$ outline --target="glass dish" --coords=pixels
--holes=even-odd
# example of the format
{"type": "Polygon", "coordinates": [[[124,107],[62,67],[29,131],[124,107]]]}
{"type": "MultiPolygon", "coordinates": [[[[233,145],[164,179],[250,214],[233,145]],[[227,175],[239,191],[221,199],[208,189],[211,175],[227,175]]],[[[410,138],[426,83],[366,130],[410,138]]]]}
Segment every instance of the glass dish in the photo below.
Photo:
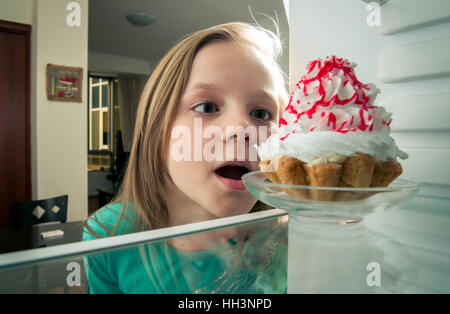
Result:
{"type": "Polygon", "coordinates": [[[419,189],[419,183],[415,179],[398,178],[387,188],[341,188],[275,184],[269,181],[261,171],[244,174],[242,178],[247,188],[255,198],[271,206],[286,210],[289,216],[288,281],[288,293],[405,293],[416,275],[417,269],[410,265],[411,255],[401,243],[397,243],[384,235],[374,235],[364,227],[363,219],[376,210],[385,210],[399,205],[412,199],[419,189]]]}
{"type": "Polygon", "coordinates": [[[278,184],[270,182],[260,170],[243,175],[242,178],[246,187],[253,196],[260,201],[276,208],[284,209],[292,214],[323,220],[328,220],[331,222],[346,223],[359,222],[366,216],[376,210],[383,210],[397,206],[412,199],[419,189],[419,184],[416,179],[404,178],[398,178],[388,187],[376,188],[321,187],[278,184]],[[334,199],[331,201],[324,201],[318,200],[323,196],[327,199],[334,199]]]}

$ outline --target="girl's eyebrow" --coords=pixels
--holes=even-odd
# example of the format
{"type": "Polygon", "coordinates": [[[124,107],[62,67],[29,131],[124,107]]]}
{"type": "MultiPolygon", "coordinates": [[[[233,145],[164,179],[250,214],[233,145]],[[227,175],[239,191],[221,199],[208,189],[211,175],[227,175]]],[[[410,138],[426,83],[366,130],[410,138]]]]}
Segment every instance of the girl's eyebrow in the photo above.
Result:
{"type": "MultiPolygon", "coordinates": [[[[191,86],[186,89],[186,92],[189,93],[193,92],[197,90],[206,90],[210,91],[219,92],[221,90],[217,85],[210,83],[197,82],[191,86]]],[[[271,92],[264,90],[259,90],[254,93],[256,98],[261,99],[263,99],[271,103],[277,103],[275,95],[271,92]]]]}
{"type": "Polygon", "coordinates": [[[218,91],[220,90],[218,86],[210,83],[205,83],[199,82],[194,84],[193,85],[193,86],[187,88],[188,91],[191,91],[199,89],[207,90],[218,91]]]}
{"type": "Polygon", "coordinates": [[[276,104],[276,99],[273,93],[268,92],[264,90],[259,90],[261,91],[256,92],[256,96],[259,98],[261,98],[267,100],[271,102],[275,102],[276,104]]]}
{"type": "MultiPolygon", "coordinates": [[[[188,87],[187,90],[195,90],[200,89],[216,91],[220,91],[220,89],[217,85],[210,83],[204,83],[198,82],[200,83],[194,83],[192,87],[188,87]]],[[[259,98],[264,98],[268,100],[273,102],[276,99],[273,93],[264,90],[260,90],[256,92],[255,91],[255,96],[259,98]]]]}

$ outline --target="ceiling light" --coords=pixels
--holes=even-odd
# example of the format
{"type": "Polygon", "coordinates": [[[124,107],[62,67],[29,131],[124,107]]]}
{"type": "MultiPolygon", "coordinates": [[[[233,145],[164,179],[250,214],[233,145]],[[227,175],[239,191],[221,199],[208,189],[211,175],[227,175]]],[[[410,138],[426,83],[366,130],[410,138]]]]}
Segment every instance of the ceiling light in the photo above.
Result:
{"type": "Polygon", "coordinates": [[[126,18],[127,18],[128,22],[136,26],[146,26],[154,23],[155,21],[155,19],[151,14],[147,13],[132,13],[128,14],[126,18]]]}

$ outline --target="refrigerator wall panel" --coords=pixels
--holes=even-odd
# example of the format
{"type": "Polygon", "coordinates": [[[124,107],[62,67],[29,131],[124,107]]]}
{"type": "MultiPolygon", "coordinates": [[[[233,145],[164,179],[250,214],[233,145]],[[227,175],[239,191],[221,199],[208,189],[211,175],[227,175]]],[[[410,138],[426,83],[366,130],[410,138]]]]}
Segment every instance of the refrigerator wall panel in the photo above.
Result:
{"type": "Polygon", "coordinates": [[[433,0],[429,1],[419,0],[390,0],[382,6],[382,34],[389,35],[444,23],[450,21],[450,2],[447,0],[433,0]]]}
{"type": "MultiPolygon", "coordinates": [[[[390,0],[381,7],[381,25],[368,24],[368,15],[374,13],[372,6],[360,0],[337,1],[333,0],[292,0],[289,5],[290,13],[290,75],[292,88],[304,72],[308,61],[334,54],[348,59],[358,64],[355,71],[361,81],[375,83],[381,90],[374,104],[383,106],[394,115],[392,135],[401,148],[410,154],[410,158],[402,163],[404,167],[404,176],[415,177],[423,184],[420,193],[414,200],[397,208],[369,216],[364,222],[370,231],[381,235],[380,239],[386,238],[397,242],[411,254],[411,261],[416,273],[407,292],[450,292],[450,219],[450,75],[450,59],[447,54],[450,49],[450,1],[390,0]]],[[[386,245],[385,250],[395,255],[391,246],[386,245]]]]}
{"type": "Polygon", "coordinates": [[[410,158],[401,162],[403,166],[405,175],[417,178],[421,178],[421,182],[426,183],[450,184],[450,169],[449,165],[450,161],[450,149],[446,148],[435,148],[431,149],[427,148],[407,147],[403,147],[403,150],[407,152],[410,156],[410,158]]]}
{"type": "Polygon", "coordinates": [[[389,105],[389,109],[392,114],[393,120],[391,127],[393,131],[438,130],[450,130],[450,93],[439,93],[435,94],[410,95],[406,96],[394,96],[386,101],[389,105]]]}
{"type": "Polygon", "coordinates": [[[412,43],[408,45],[390,48],[381,53],[379,62],[378,73],[380,80],[384,83],[392,83],[445,77],[450,75],[450,59],[447,52],[450,51],[450,36],[444,38],[412,43]]]}

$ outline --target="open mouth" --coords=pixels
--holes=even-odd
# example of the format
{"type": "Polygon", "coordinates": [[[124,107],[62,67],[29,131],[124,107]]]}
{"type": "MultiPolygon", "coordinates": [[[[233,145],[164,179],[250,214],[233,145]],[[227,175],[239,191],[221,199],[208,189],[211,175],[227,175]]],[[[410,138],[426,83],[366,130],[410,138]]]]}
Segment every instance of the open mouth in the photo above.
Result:
{"type": "Polygon", "coordinates": [[[244,166],[234,165],[226,165],[222,167],[221,167],[216,170],[215,169],[215,173],[221,177],[233,180],[241,180],[242,175],[243,175],[249,172],[248,168],[244,166]]]}

